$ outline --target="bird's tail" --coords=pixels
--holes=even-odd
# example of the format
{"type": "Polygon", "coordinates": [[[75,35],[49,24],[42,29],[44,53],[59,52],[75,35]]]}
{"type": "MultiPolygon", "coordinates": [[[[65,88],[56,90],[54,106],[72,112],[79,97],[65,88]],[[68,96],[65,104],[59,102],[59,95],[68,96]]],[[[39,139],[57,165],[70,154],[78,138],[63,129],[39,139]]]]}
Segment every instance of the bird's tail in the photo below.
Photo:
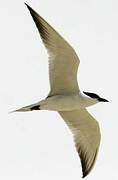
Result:
{"type": "Polygon", "coordinates": [[[15,110],[14,110],[8,113],[19,112],[23,112],[36,110],[40,110],[40,106],[39,102],[37,103],[23,107],[19,109],[15,110]]]}

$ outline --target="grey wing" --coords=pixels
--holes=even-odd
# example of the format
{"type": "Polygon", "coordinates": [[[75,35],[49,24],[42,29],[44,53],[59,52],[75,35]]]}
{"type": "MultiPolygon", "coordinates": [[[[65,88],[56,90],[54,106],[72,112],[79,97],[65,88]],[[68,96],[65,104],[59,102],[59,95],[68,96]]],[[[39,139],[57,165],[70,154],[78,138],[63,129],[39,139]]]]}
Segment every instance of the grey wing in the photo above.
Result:
{"type": "Polygon", "coordinates": [[[99,147],[101,135],[100,136],[100,131],[98,123],[88,112],[86,109],[83,109],[79,110],[69,111],[59,112],[59,113],[71,130],[74,136],[74,139],[77,151],[79,154],[81,161],[82,169],[83,173],[83,177],[87,176],[93,167],[96,159],[97,154],[99,147]]]}
{"type": "Polygon", "coordinates": [[[74,50],[59,34],[38,14],[29,6],[26,4],[35,23],[37,27],[41,37],[45,46],[48,51],[49,55],[49,75],[51,90],[49,94],[49,96],[59,94],[76,93],[80,90],[79,89],[77,81],[77,73],[79,62],[80,62],[79,59],[74,50]]]}

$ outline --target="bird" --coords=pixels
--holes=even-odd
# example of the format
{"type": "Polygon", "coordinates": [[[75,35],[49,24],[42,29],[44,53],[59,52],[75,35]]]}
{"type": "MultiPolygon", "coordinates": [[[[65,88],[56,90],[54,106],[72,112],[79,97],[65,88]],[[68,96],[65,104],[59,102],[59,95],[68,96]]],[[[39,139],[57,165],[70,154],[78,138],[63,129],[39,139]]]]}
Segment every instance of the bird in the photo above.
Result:
{"type": "Polygon", "coordinates": [[[26,3],[25,4],[29,11],[37,28],[43,43],[46,49],[47,49],[49,66],[49,71],[50,91],[46,98],[38,102],[21,108],[12,112],[23,112],[41,110],[57,111],[63,119],[69,128],[72,133],[77,153],[79,154],[82,170],[82,178],[86,177],[91,171],[94,166],[97,156],[100,144],[101,134],[99,124],[97,120],[88,112],[87,107],[91,106],[100,102],[110,102],[106,99],[102,98],[98,95],[94,93],[83,91],[80,90],[79,85],[77,81],[77,73],[80,62],[79,58],[72,46],[43,18],[33,9],[26,3]]]}

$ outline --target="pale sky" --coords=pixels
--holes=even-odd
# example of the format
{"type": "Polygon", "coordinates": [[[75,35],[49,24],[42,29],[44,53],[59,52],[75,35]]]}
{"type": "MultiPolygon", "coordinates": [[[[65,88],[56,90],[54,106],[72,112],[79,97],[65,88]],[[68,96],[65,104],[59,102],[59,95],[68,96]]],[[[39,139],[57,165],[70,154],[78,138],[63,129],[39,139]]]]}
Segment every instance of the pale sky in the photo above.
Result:
{"type": "MultiPolygon", "coordinates": [[[[36,112],[7,114],[9,111],[31,104],[45,98],[49,91],[48,70],[48,63],[47,54],[34,23],[27,9],[22,0],[13,0],[9,1],[0,1],[0,82],[0,105],[1,109],[0,116],[0,180],[56,180],[80,180],[82,176],[80,161],[75,149],[71,133],[57,112],[42,111],[36,112]]],[[[118,115],[117,111],[118,89],[118,69],[118,1],[116,0],[51,0],[31,0],[26,2],[33,8],[51,24],[75,49],[81,61],[78,73],[78,79],[81,90],[97,93],[111,102],[107,103],[100,103],[88,109],[99,122],[101,129],[102,139],[99,154],[95,166],[90,175],[85,178],[88,180],[118,180],[118,175],[117,171],[118,167],[118,145],[117,141],[118,135],[118,115]]]]}

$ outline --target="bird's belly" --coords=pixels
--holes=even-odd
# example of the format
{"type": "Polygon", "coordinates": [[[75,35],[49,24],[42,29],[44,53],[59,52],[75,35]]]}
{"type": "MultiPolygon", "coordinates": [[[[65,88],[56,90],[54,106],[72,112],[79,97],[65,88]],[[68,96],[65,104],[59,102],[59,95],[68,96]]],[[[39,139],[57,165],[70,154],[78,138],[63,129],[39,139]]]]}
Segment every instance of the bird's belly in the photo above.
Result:
{"type": "Polygon", "coordinates": [[[46,99],[41,101],[40,104],[40,109],[45,110],[61,111],[70,111],[75,109],[79,109],[81,108],[81,104],[77,96],[65,96],[60,95],[56,96],[50,97],[46,99]]]}

